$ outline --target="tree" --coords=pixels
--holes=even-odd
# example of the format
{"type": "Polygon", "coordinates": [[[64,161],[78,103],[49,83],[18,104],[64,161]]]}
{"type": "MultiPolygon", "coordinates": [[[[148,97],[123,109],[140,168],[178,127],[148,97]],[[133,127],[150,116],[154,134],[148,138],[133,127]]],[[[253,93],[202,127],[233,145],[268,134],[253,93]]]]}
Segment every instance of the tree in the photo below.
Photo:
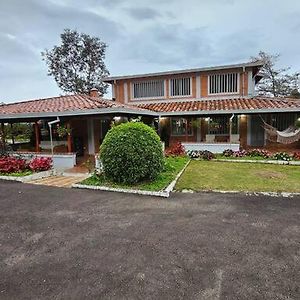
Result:
{"type": "Polygon", "coordinates": [[[261,60],[264,64],[260,72],[263,77],[260,81],[257,86],[257,90],[260,95],[268,96],[281,97],[291,96],[296,91],[299,89],[298,85],[298,81],[299,73],[290,74],[286,73],[291,69],[289,68],[276,68],[276,64],[280,56],[279,54],[274,55],[267,53],[263,51],[260,51],[257,57],[251,57],[251,61],[256,62],[261,60]]]}
{"type": "Polygon", "coordinates": [[[48,75],[53,76],[57,84],[64,92],[71,93],[89,93],[92,88],[96,88],[103,96],[107,89],[107,84],[103,83],[102,79],[109,74],[104,62],[107,44],[103,42],[97,37],[93,37],[87,34],[79,33],[75,30],[65,29],[61,36],[61,45],[55,46],[50,50],[47,49],[43,52],[41,54],[48,67],[48,75]]]}

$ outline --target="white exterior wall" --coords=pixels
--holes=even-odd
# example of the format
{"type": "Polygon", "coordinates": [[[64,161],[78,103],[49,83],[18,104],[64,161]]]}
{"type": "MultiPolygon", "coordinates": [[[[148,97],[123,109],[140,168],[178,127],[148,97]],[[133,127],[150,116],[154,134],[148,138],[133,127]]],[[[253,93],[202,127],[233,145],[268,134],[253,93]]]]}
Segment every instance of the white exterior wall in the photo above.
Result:
{"type": "Polygon", "coordinates": [[[229,149],[233,150],[234,151],[238,151],[240,147],[240,144],[238,143],[210,143],[182,143],[185,149],[185,151],[189,151],[194,150],[203,151],[207,150],[213,153],[222,153],[224,150],[229,149]]]}
{"type": "MultiPolygon", "coordinates": [[[[72,168],[76,165],[76,154],[74,153],[63,154],[55,153],[53,156],[53,167],[56,169],[62,169],[60,170],[72,168]]],[[[52,158],[52,155],[48,153],[44,153],[24,152],[14,152],[16,153],[11,153],[11,155],[16,156],[20,156],[26,160],[30,160],[35,157],[48,157],[52,158]]]]}

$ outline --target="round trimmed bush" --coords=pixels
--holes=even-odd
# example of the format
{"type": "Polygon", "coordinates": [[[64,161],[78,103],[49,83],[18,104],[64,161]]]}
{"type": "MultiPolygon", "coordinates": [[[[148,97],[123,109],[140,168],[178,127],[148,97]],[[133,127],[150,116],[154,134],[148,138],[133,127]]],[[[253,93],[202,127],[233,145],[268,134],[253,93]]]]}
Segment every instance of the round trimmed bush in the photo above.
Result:
{"type": "Polygon", "coordinates": [[[139,122],[127,122],[113,127],[108,131],[100,148],[100,156],[103,166],[105,176],[117,183],[124,183],[133,184],[148,179],[153,179],[159,174],[163,167],[163,160],[164,162],[162,147],[159,136],[157,134],[151,127],[139,122]]]}

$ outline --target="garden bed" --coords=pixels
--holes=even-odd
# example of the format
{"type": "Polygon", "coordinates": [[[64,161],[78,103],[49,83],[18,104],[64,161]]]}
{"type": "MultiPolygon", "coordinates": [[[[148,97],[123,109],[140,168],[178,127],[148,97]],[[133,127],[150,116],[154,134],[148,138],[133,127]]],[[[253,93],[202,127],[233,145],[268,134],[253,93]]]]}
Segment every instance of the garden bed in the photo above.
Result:
{"type": "Polygon", "coordinates": [[[22,157],[18,157],[5,155],[0,157],[0,179],[5,180],[10,180],[14,181],[25,182],[42,178],[50,176],[53,174],[52,165],[52,159],[43,157],[34,157],[29,160],[27,160],[22,157]]]}
{"type": "Polygon", "coordinates": [[[227,162],[210,161],[192,160],[188,167],[177,183],[175,189],[178,191],[188,190],[193,191],[219,191],[242,192],[262,192],[285,193],[300,193],[300,170],[298,166],[268,164],[268,165],[248,163],[240,163],[225,161],[227,162]]]}
{"type": "Polygon", "coordinates": [[[169,197],[169,195],[175,185],[176,181],[180,176],[188,164],[190,160],[186,157],[178,157],[167,157],[165,160],[165,166],[164,170],[160,173],[156,179],[152,181],[146,181],[136,184],[132,185],[120,184],[115,183],[109,180],[103,175],[97,175],[95,174],[78,184],[74,184],[73,187],[80,188],[111,191],[130,193],[134,193],[146,195],[150,195],[164,197],[169,197]]]}
{"type": "Polygon", "coordinates": [[[0,173],[0,180],[6,180],[22,182],[26,182],[43,178],[51,176],[54,174],[54,170],[43,171],[39,172],[34,172],[30,171],[26,170],[28,171],[17,172],[11,173],[6,175],[2,173],[0,173]]]}

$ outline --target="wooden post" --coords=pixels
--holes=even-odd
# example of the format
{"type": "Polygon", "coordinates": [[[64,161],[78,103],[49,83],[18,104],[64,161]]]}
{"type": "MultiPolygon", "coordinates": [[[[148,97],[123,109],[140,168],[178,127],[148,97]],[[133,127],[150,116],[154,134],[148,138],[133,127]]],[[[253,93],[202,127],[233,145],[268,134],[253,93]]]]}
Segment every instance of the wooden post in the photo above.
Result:
{"type": "Polygon", "coordinates": [[[15,140],[13,132],[13,123],[10,124],[11,130],[12,144],[14,145],[15,144],[15,140]]]}
{"type": "Polygon", "coordinates": [[[69,129],[70,131],[67,135],[67,148],[69,153],[73,152],[72,151],[72,131],[70,129],[71,129],[71,125],[69,121],[67,124],[67,128],[69,132],[69,129]]]}
{"type": "Polygon", "coordinates": [[[185,141],[188,142],[188,131],[187,133],[188,129],[188,118],[185,118],[185,141]]]}
{"type": "Polygon", "coordinates": [[[37,121],[34,123],[35,135],[35,150],[36,152],[40,152],[40,140],[39,129],[39,125],[37,121]]]}
{"type": "Polygon", "coordinates": [[[3,121],[1,124],[1,136],[3,147],[5,147],[5,129],[3,121]]]}

